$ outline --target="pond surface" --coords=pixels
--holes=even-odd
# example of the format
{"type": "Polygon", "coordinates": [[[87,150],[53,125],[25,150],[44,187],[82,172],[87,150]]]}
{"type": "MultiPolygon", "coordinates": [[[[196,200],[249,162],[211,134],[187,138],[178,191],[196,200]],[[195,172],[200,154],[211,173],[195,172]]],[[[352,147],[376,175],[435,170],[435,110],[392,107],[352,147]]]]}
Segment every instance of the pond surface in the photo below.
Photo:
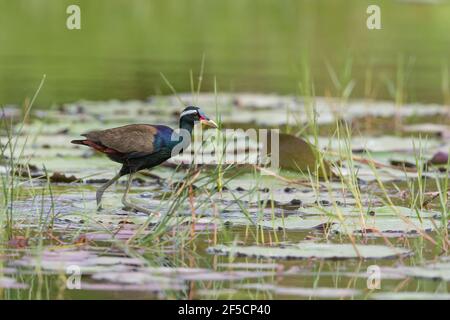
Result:
{"type": "Polygon", "coordinates": [[[382,30],[368,30],[366,26],[367,8],[374,1],[358,0],[335,1],[331,0],[285,0],[275,2],[271,0],[245,0],[180,2],[176,0],[134,0],[132,5],[117,1],[99,0],[95,1],[81,0],[77,2],[81,9],[81,30],[69,31],[66,27],[66,9],[73,1],[37,0],[0,1],[0,104],[22,104],[25,97],[30,97],[43,74],[47,75],[46,84],[37,101],[38,106],[46,108],[52,103],[77,101],[81,99],[95,100],[118,99],[143,99],[153,94],[172,93],[160,76],[162,72],[178,92],[191,91],[190,71],[197,78],[204,55],[205,59],[202,91],[214,92],[214,77],[221,92],[261,92],[291,94],[299,92],[299,81],[303,81],[308,72],[315,85],[315,94],[323,96],[341,96],[346,89],[352,87],[352,97],[361,97],[443,103],[449,104],[448,74],[450,46],[450,5],[448,1],[377,1],[381,8],[382,30]]]}
{"type": "MultiPolygon", "coordinates": [[[[263,128],[278,126],[315,144],[333,166],[337,177],[331,181],[319,180],[297,172],[284,170],[272,175],[263,175],[253,166],[201,165],[196,169],[179,163],[189,163],[184,157],[175,158],[152,171],[153,177],[142,173],[133,183],[131,200],[169,219],[157,226],[157,218],[124,208],[120,201],[126,183],[122,180],[106,192],[103,211],[96,213],[95,188],[115,174],[119,166],[91,150],[70,144],[81,132],[133,123],[163,123],[175,127],[179,106],[176,96],[155,96],[145,101],[82,101],[47,110],[34,110],[23,125],[16,109],[9,109],[6,114],[16,120],[11,139],[4,129],[0,141],[4,149],[0,168],[2,183],[0,266],[0,296],[5,299],[105,298],[172,299],[228,298],[265,299],[389,299],[422,298],[449,299],[450,265],[448,254],[448,206],[446,193],[436,194],[436,190],[445,190],[449,172],[434,165],[433,155],[447,156],[450,124],[447,108],[435,105],[409,105],[399,109],[391,102],[350,101],[344,105],[333,99],[316,98],[318,137],[310,135],[305,124],[306,104],[294,96],[206,94],[195,97],[180,95],[184,101],[196,101],[213,119],[220,114],[223,128],[253,126],[263,128]],[[350,138],[334,127],[344,123],[354,130],[350,138]],[[379,273],[381,280],[379,289],[374,287],[371,269],[379,273]],[[16,173],[13,179],[9,173],[12,164],[16,173]]],[[[236,143],[237,152],[243,152],[242,145],[236,143]]]]}

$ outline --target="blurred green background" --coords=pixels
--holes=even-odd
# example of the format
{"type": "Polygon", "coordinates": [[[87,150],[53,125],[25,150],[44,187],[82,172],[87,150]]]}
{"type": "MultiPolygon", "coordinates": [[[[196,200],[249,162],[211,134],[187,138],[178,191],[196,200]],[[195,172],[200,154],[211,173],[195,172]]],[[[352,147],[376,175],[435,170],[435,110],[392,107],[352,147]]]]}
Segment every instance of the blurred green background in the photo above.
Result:
{"type": "Polygon", "coordinates": [[[37,102],[38,106],[45,107],[53,103],[67,102],[82,99],[101,100],[114,98],[121,99],[143,99],[153,94],[171,93],[159,74],[164,74],[179,92],[190,91],[190,70],[198,75],[203,55],[205,56],[205,70],[202,91],[213,91],[215,78],[221,92],[261,92],[289,94],[299,94],[299,82],[310,72],[316,95],[340,96],[348,83],[353,82],[352,98],[369,97],[379,99],[395,99],[400,89],[403,102],[425,102],[448,103],[448,65],[450,58],[450,5],[448,1],[435,1],[295,0],[127,0],[0,0],[0,101],[2,105],[13,103],[20,104],[34,93],[43,74],[48,76],[37,102]],[[382,30],[370,30],[366,29],[367,9],[368,4],[378,4],[381,8],[382,30]],[[81,6],[81,30],[67,30],[66,25],[66,9],[71,3],[81,6]]]}

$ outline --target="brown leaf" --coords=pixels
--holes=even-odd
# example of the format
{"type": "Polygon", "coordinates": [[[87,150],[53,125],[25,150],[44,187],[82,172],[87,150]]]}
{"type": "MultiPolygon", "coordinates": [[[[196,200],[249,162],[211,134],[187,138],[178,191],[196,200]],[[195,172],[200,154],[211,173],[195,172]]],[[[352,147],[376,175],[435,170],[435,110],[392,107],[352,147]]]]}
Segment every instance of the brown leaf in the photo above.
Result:
{"type": "MultiPolygon", "coordinates": [[[[328,162],[324,160],[322,162],[319,160],[320,154],[318,150],[313,146],[304,140],[295,136],[288,134],[279,134],[279,166],[283,169],[305,173],[311,172],[312,174],[316,174],[320,177],[333,177],[334,175],[328,162]]],[[[267,140],[267,148],[269,155],[271,152],[271,135],[268,133],[267,140]]]]}
{"type": "Polygon", "coordinates": [[[66,176],[65,174],[58,172],[54,172],[52,176],[51,176],[49,181],[59,183],[57,182],[66,183],[70,183],[76,181],[80,180],[79,179],[73,175],[69,176],[66,176]]]}
{"type": "Polygon", "coordinates": [[[16,236],[14,237],[7,242],[8,246],[14,248],[18,249],[20,248],[24,248],[28,246],[28,239],[22,236],[16,236]]]}
{"type": "Polygon", "coordinates": [[[84,234],[80,235],[74,242],[74,244],[79,245],[83,245],[88,243],[89,242],[87,236],[84,234]]]}
{"type": "Polygon", "coordinates": [[[428,161],[428,164],[437,165],[446,165],[448,162],[448,153],[440,151],[436,153],[435,153],[432,158],[428,161]]]}

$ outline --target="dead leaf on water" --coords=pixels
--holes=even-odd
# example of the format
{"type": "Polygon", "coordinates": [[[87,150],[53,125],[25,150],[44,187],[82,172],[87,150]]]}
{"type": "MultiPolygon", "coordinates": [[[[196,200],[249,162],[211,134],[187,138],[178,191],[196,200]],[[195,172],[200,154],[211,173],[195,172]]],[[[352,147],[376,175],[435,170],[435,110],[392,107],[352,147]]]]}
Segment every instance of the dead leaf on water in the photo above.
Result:
{"type": "MultiPolygon", "coordinates": [[[[320,159],[319,152],[314,146],[302,139],[289,134],[283,134],[279,134],[279,164],[280,168],[293,171],[299,171],[305,174],[311,173],[321,177],[333,177],[334,175],[329,164],[326,160],[320,159]]],[[[268,134],[267,144],[268,154],[271,154],[271,135],[268,134]]]]}

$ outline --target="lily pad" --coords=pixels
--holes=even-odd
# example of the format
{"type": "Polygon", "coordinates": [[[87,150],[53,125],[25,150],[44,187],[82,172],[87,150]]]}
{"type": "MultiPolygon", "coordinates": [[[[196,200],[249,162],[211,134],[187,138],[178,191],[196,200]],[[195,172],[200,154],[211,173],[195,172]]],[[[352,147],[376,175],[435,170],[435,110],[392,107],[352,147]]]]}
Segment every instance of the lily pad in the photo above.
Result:
{"type": "MultiPolygon", "coordinates": [[[[410,137],[382,136],[380,137],[366,136],[353,136],[350,142],[351,147],[353,151],[389,152],[414,150],[414,147],[418,145],[416,141],[410,137]]],[[[319,137],[318,142],[320,148],[330,148],[337,151],[341,150],[345,150],[348,143],[346,140],[326,137],[319,137]]],[[[436,147],[441,143],[436,139],[427,139],[425,146],[429,148],[436,147]]]]}
{"type": "Polygon", "coordinates": [[[285,287],[277,286],[269,284],[248,284],[239,286],[239,288],[246,289],[250,289],[260,291],[270,291],[275,294],[285,296],[300,296],[304,297],[327,298],[347,298],[355,296],[361,293],[360,291],[355,289],[342,288],[330,288],[322,287],[312,288],[290,287],[285,287]]]}
{"type": "Polygon", "coordinates": [[[299,208],[299,212],[305,215],[315,215],[338,216],[361,216],[361,215],[369,217],[388,217],[386,216],[396,217],[401,216],[399,217],[428,218],[436,218],[441,216],[441,212],[430,210],[421,210],[411,209],[406,207],[396,206],[367,207],[365,207],[361,210],[359,208],[346,206],[332,207],[319,207],[299,208]]]}
{"type": "Polygon", "coordinates": [[[330,204],[330,199],[333,199],[337,202],[343,205],[354,205],[357,201],[349,194],[343,194],[342,192],[334,191],[330,194],[322,193],[318,194],[310,190],[302,190],[291,192],[284,192],[284,188],[275,190],[269,189],[269,191],[264,193],[260,192],[238,192],[234,191],[233,193],[228,191],[218,194],[220,193],[215,194],[212,198],[219,201],[235,201],[237,200],[251,204],[257,204],[263,202],[273,202],[280,204],[286,204],[297,203],[305,205],[314,205],[318,203],[330,204]]]}
{"type": "Polygon", "coordinates": [[[181,291],[186,290],[186,286],[182,284],[151,283],[139,284],[133,284],[111,283],[98,283],[82,282],[81,287],[82,291],[83,290],[104,291],[119,292],[131,291],[136,292],[138,291],[143,292],[148,292],[162,294],[167,291],[175,291],[173,290],[181,291]]]}
{"type": "Polygon", "coordinates": [[[270,263],[220,263],[216,266],[221,267],[227,269],[242,269],[246,270],[250,269],[259,270],[265,269],[263,270],[282,270],[283,268],[284,267],[280,264],[270,263]]]}
{"type": "Polygon", "coordinates": [[[238,280],[256,278],[273,277],[275,272],[267,271],[257,271],[253,270],[251,271],[231,271],[213,272],[197,273],[193,273],[181,275],[179,277],[184,280],[195,281],[209,281],[238,280]]]}
{"type": "MultiPolygon", "coordinates": [[[[343,218],[342,222],[338,215],[325,211],[329,214],[322,213],[324,209],[314,208],[310,208],[302,209],[302,211],[306,211],[310,214],[313,213],[316,215],[292,215],[282,218],[275,218],[268,220],[258,221],[258,225],[268,228],[276,229],[295,230],[326,229],[336,233],[362,233],[369,234],[373,236],[381,236],[392,235],[397,236],[405,234],[414,234],[418,235],[422,232],[429,232],[434,230],[441,225],[441,221],[428,218],[421,219],[410,217],[392,216],[393,212],[386,210],[375,210],[375,216],[364,216],[364,224],[359,216],[359,212],[353,208],[348,208],[344,207],[339,209],[343,218]],[[317,215],[322,212],[321,216],[317,215]]],[[[412,211],[404,210],[404,213],[412,215],[412,211]]]]}
{"type": "Polygon", "coordinates": [[[17,282],[16,279],[8,277],[0,277],[0,288],[9,289],[24,289],[28,288],[28,285],[26,284],[17,282]]]}
{"type": "Polygon", "coordinates": [[[314,243],[299,243],[301,244],[281,247],[243,246],[231,246],[219,245],[214,247],[210,247],[206,250],[212,254],[222,254],[236,256],[252,257],[278,259],[309,259],[311,258],[322,259],[382,259],[393,258],[410,255],[412,252],[406,249],[379,245],[356,245],[356,247],[350,244],[314,243]]]}
{"type": "MultiPolygon", "coordinates": [[[[304,140],[289,134],[279,134],[279,151],[278,155],[280,168],[295,171],[299,171],[306,174],[311,173],[316,174],[320,177],[326,177],[330,178],[334,175],[328,162],[324,160],[321,162],[319,158],[319,151],[313,146],[304,140]]],[[[271,139],[267,139],[268,154],[272,154],[271,145],[271,139]]],[[[271,138],[269,134],[267,138],[271,138]]]]}
{"type": "Polygon", "coordinates": [[[403,266],[395,268],[383,268],[381,272],[384,272],[395,275],[401,275],[406,277],[425,278],[425,279],[440,280],[450,282],[450,262],[439,262],[421,266],[403,266]]]}
{"type": "Polygon", "coordinates": [[[143,284],[154,283],[167,285],[172,284],[179,286],[182,284],[180,281],[176,281],[176,279],[167,277],[157,276],[147,272],[133,271],[128,272],[103,272],[97,273],[92,276],[92,279],[97,280],[105,281],[114,283],[133,284],[143,284]]]}
{"type": "Polygon", "coordinates": [[[364,226],[361,219],[355,217],[353,218],[346,218],[343,222],[336,224],[331,227],[331,231],[339,233],[364,233],[374,235],[374,236],[381,235],[393,234],[398,236],[398,234],[420,234],[420,232],[430,232],[435,230],[435,226],[439,227],[442,223],[438,220],[424,219],[420,220],[416,218],[404,218],[404,219],[397,217],[374,217],[365,219],[364,226]]]}
{"type": "Polygon", "coordinates": [[[312,218],[306,218],[299,216],[289,216],[284,218],[276,218],[271,220],[267,220],[258,222],[258,226],[259,225],[266,228],[280,229],[299,230],[303,230],[325,228],[335,223],[325,217],[321,218],[320,217],[312,218]]]}
{"type": "Polygon", "coordinates": [[[378,293],[371,294],[371,299],[382,300],[450,300],[450,294],[446,293],[442,293],[420,292],[382,292],[378,293]]]}

